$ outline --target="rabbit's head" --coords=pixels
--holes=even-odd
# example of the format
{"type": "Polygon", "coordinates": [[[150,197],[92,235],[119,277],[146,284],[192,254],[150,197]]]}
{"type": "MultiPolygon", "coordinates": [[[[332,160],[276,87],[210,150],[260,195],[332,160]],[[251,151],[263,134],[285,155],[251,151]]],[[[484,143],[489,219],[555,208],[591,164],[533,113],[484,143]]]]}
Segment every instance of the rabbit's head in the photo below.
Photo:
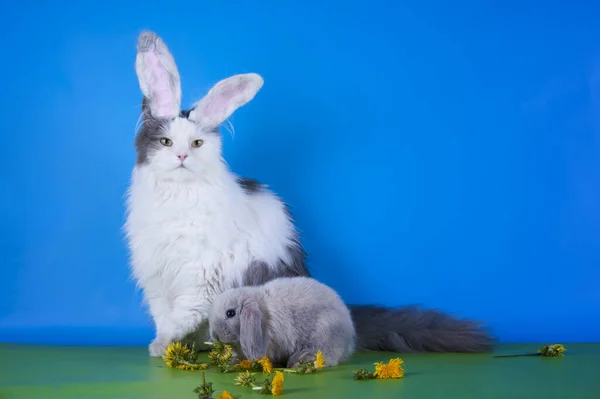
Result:
{"type": "Polygon", "coordinates": [[[164,42],[155,33],[146,31],[138,37],[136,64],[136,72],[143,97],[142,106],[142,126],[136,137],[137,164],[147,164],[162,177],[169,180],[185,180],[200,177],[212,170],[223,168],[221,139],[218,127],[238,108],[252,100],[263,84],[263,80],[259,75],[251,73],[231,76],[217,83],[206,95],[189,110],[181,110],[181,90],[179,73],[173,57],[164,42]]]}
{"type": "Polygon", "coordinates": [[[251,360],[260,359],[266,355],[267,347],[267,337],[265,325],[266,319],[260,297],[257,290],[250,287],[242,287],[228,290],[216,297],[212,305],[209,317],[210,338],[239,347],[247,358],[251,360]]]}

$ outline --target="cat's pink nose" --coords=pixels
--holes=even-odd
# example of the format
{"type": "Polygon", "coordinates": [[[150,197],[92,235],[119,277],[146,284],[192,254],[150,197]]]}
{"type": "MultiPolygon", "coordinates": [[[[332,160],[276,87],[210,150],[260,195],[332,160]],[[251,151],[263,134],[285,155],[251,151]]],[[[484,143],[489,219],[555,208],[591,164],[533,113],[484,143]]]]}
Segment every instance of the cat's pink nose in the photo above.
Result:
{"type": "Polygon", "coordinates": [[[187,158],[187,154],[181,154],[177,156],[182,162],[187,158]]]}

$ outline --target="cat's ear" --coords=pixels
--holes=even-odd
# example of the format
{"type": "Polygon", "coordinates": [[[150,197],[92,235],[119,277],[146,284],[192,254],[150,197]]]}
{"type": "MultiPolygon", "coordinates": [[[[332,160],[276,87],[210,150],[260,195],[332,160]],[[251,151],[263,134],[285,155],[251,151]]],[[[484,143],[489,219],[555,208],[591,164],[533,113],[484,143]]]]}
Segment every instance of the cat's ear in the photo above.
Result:
{"type": "Polygon", "coordinates": [[[221,81],[211,88],[207,95],[195,105],[191,118],[202,125],[209,127],[215,127],[219,125],[224,121],[237,109],[252,100],[263,84],[263,78],[259,75],[252,72],[247,74],[241,74],[232,76],[221,81]]]}
{"type": "Polygon", "coordinates": [[[179,115],[181,102],[181,90],[179,74],[173,57],[162,39],[154,33],[149,31],[144,31],[138,36],[136,63],[136,71],[141,91],[145,98],[144,102],[145,112],[149,111],[154,118],[171,118],[179,115]]]}

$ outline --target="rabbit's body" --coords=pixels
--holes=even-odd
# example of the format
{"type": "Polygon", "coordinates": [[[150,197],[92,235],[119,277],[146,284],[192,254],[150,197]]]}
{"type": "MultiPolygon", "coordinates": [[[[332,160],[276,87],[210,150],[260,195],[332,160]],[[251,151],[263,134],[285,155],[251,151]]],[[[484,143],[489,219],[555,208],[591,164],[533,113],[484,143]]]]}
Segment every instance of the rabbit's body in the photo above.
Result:
{"type": "Polygon", "coordinates": [[[349,310],[336,292],[331,288],[313,279],[305,277],[279,278],[257,287],[244,287],[227,290],[216,298],[210,312],[210,330],[213,337],[241,349],[245,358],[255,360],[267,355],[273,363],[293,368],[300,360],[313,360],[318,350],[322,351],[328,366],[337,365],[350,357],[355,349],[355,330],[349,310]],[[227,312],[232,310],[236,313],[233,317],[227,317],[227,312]]]}

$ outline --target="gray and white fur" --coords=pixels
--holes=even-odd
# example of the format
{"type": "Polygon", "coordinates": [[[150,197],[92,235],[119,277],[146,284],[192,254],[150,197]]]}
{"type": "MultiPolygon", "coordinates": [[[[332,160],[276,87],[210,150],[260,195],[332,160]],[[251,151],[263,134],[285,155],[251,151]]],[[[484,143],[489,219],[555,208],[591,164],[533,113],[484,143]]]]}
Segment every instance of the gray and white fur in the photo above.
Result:
{"type": "MultiPolygon", "coordinates": [[[[305,263],[305,252],[293,219],[285,203],[272,190],[255,180],[238,177],[231,172],[223,158],[219,126],[238,108],[252,100],[263,84],[263,78],[256,74],[234,75],[219,82],[198,102],[187,110],[181,110],[181,91],[179,74],[173,57],[166,45],[155,33],[145,31],[139,35],[136,68],[142,94],[142,126],[136,137],[137,160],[128,192],[126,232],[131,255],[132,274],[144,295],[156,327],[156,336],[149,348],[151,356],[161,356],[168,344],[191,334],[201,343],[205,340],[207,315],[212,298],[226,289],[244,286],[258,286],[281,277],[301,276],[312,277],[305,263]]],[[[397,308],[358,305],[349,307],[357,334],[357,348],[363,350],[384,350],[398,352],[483,352],[491,349],[493,340],[488,331],[474,321],[455,318],[442,312],[411,307],[397,308]]]]}
{"type": "Polygon", "coordinates": [[[321,350],[326,360],[325,366],[334,366],[348,359],[355,350],[355,330],[349,310],[336,292],[331,288],[313,279],[305,277],[276,278],[260,286],[235,288],[226,291],[216,297],[210,312],[209,321],[211,337],[232,345],[245,359],[256,360],[266,356],[276,365],[294,367],[301,361],[310,361],[315,359],[317,351],[321,350]]]}

